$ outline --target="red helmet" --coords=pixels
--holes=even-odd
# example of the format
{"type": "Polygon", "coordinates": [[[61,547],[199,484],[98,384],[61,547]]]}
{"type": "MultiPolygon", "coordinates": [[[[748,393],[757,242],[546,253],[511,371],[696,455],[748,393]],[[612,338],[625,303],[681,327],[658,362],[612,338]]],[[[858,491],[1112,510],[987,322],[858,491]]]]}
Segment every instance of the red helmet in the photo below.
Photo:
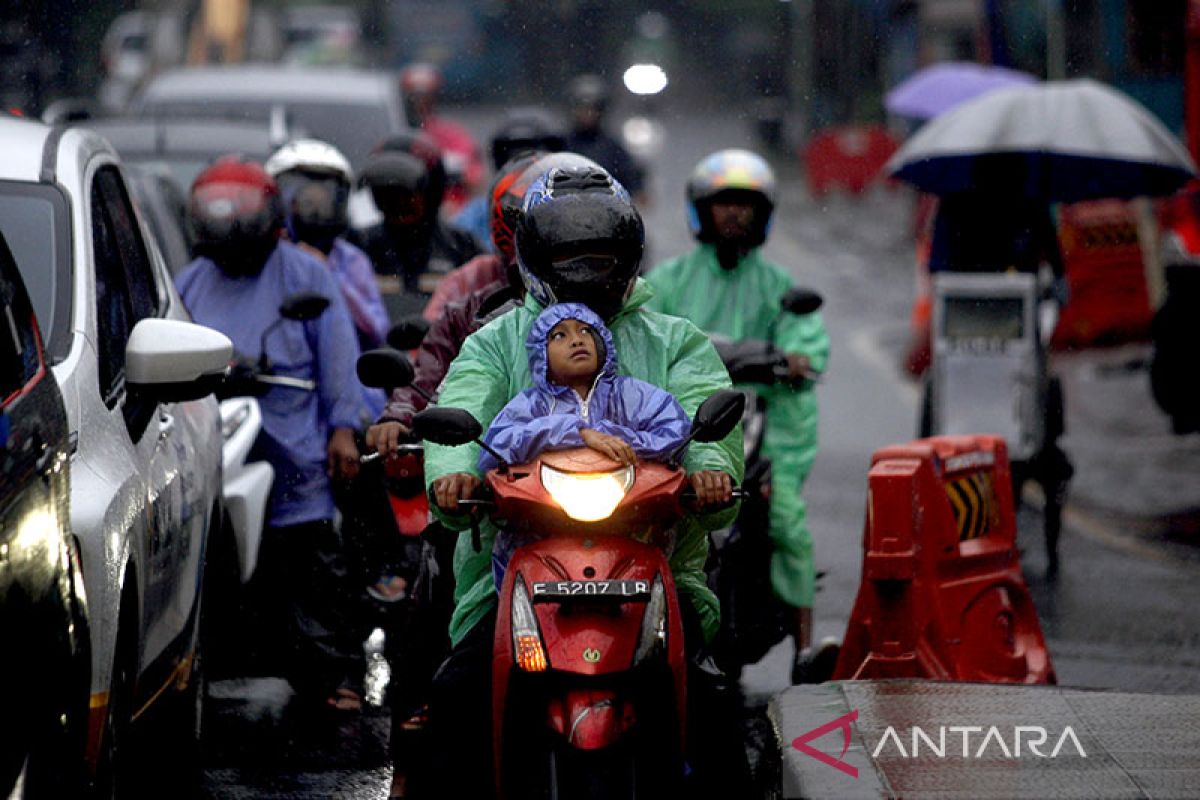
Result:
{"type": "Polygon", "coordinates": [[[283,208],[276,182],[261,165],[237,156],[224,156],[200,173],[195,180],[190,193],[189,214],[196,237],[196,253],[210,258],[223,268],[259,269],[275,245],[284,222],[283,208]]]}

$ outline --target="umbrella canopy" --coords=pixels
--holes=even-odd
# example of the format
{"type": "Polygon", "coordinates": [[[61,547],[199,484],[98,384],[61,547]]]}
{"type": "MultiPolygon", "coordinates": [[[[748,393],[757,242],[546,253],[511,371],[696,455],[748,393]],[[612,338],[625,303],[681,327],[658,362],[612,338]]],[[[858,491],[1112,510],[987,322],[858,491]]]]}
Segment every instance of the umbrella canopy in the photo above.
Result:
{"type": "Polygon", "coordinates": [[[939,116],[962,103],[999,89],[1036,83],[1038,79],[1027,73],[1000,67],[957,61],[933,64],[918,71],[890,90],[885,97],[885,108],[892,114],[918,119],[929,119],[939,116]]]}
{"type": "Polygon", "coordinates": [[[1120,92],[1092,80],[1082,79],[999,90],[968,102],[931,121],[902,147],[885,167],[890,174],[928,192],[943,195],[973,190],[1013,193],[1052,202],[1072,202],[1092,199],[1166,195],[1173,193],[1196,174],[1196,166],[1179,141],[1144,108],[1120,92]]]}

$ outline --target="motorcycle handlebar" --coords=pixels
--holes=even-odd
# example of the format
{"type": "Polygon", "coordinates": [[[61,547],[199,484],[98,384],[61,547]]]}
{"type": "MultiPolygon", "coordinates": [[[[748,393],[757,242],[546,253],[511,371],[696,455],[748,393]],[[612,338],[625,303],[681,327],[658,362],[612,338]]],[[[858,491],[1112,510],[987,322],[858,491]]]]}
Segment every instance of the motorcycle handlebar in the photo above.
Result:
{"type": "MultiPolygon", "coordinates": [[[[419,443],[397,444],[395,455],[401,455],[407,453],[419,453],[423,452],[423,444],[419,443]]],[[[384,457],[377,451],[362,454],[359,459],[359,464],[365,464],[374,462],[382,459],[384,457]]]]}

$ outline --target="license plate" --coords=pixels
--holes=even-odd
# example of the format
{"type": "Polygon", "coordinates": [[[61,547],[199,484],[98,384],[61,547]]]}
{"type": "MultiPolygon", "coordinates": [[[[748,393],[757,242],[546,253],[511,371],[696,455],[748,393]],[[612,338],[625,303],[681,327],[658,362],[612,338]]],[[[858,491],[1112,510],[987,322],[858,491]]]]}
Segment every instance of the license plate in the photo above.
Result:
{"type": "Polygon", "coordinates": [[[588,580],[586,581],[568,581],[536,582],[532,584],[533,601],[553,599],[601,597],[619,599],[648,599],[650,594],[650,580],[588,580]]]}

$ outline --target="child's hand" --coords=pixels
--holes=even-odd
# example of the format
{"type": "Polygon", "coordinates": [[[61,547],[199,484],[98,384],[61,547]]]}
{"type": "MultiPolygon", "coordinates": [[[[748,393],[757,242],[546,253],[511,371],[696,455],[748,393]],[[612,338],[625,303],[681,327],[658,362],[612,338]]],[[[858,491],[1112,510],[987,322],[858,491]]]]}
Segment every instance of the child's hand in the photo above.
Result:
{"type": "Polygon", "coordinates": [[[616,436],[585,428],[580,431],[583,440],[588,447],[619,463],[631,465],[636,464],[636,455],[630,445],[616,436]]]}

